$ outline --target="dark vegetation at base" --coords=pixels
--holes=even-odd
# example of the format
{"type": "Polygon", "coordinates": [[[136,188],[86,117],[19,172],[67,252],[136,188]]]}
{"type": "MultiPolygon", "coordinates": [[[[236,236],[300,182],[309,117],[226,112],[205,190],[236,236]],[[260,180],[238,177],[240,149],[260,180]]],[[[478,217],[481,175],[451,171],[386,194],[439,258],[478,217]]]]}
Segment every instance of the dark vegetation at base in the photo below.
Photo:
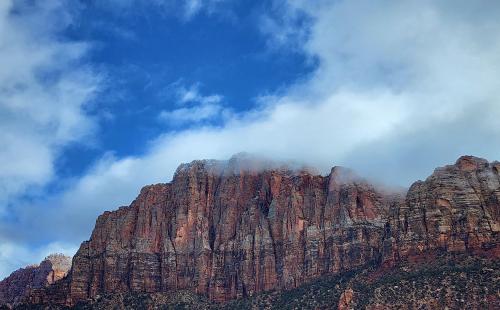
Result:
{"type": "MultiPolygon", "coordinates": [[[[361,271],[355,271],[342,274],[325,276],[294,289],[282,292],[274,291],[261,293],[251,297],[235,300],[222,304],[212,302],[206,298],[188,291],[148,294],[136,293],[103,295],[90,302],[77,304],[73,309],[270,309],[337,309],[342,292],[349,287],[354,291],[351,307],[355,309],[363,309],[377,306],[381,309],[443,309],[447,307],[451,309],[500,309],[500,261],[475,258],[463,256],[455,257],[444,256],[418,264],[406,264],[387,270],[370,267],[361,271]]],[[[70,309],[66,307],[45,305],[19,305],[14,309],[70,309]]]]}
{"type": "Polygon", "coordinates": [[[500,309],[500,260],[484,260],[470,257],[460,256],[455,258],[445,257],[439,257],[434,261],[420,265],[408,266],[402,266],[375,279],[371,280],[369,274],[358,275],[350,285],[356,293],[355,302],[351,305],[356,309],[363,309],[369,306],[380,305],[384,309],[443,309],[447,308],[452,309],[500,309]]]}
{"type": "Polygon", "coordinates": [[[349,282],[358,272],[353,271],[337,275],[327,275],[294,289],[281,292],[274,291],[266,292],[250,297],[231,301],[226,303],[221,309],[319,309],[329,309],[336,308],[341,294],[349,282]]]}

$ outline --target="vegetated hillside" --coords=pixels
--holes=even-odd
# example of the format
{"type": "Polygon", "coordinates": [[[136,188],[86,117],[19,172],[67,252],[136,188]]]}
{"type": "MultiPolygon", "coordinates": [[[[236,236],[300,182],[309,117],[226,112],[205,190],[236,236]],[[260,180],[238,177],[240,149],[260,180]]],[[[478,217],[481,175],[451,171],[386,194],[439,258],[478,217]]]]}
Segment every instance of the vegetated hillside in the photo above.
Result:
{"type": "Polygon", "coordinates": [[[499,309],[500,303],[500,262],[490,260],[459,256],[461,257],[442,257],[416,264],[407,264],[391,269],[375,269],[371,267],[358,271],[351,271],[344,274],[324,277],[289,291],[265,293],[251,298],[233,301],[226,304],[226,309],[360,309],[447,309],[499,309]]]}
{"type": "Polygon", "coordinates": [[[500,262],[496,260],[481,259],[472,257],[455,256],[453,257],[438,257],[434,260],[424,261],[417,264],[404,265],[387,272],[378,272],[374,274],[364,273],[351,282],[345,291],[340,306],[346,309],[447,309],[499,309],[500,303],[500,262]],[[350,298],[345,297],[350,294],[350,298]]]}

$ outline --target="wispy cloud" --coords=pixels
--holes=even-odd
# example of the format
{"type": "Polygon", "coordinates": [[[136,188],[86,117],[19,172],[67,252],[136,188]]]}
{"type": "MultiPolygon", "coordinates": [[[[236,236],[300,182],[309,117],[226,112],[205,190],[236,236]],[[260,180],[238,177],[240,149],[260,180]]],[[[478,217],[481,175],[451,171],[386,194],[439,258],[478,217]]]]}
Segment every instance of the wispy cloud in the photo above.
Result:
{"type": "Polygon", "coordinates": [[[185,104],[186,103],[212,104],[216,104],[222,102],[223,96],[216,94],[207,95],[205,96],[200,93],[200,83],[196,83],[188,87],[182,86],[177,87],[175,90],[178,100],[178,102],[185,104]]]}
{"type": "Polygon", "coordinates": [[[223,111],[223,107],[219,105],[215,104],[204,104],[187,108],[183,108],[177,109],[170,111],[162,111],[159,116],[160,120],[168,122],[172,124],[189,123],[197,123],[203,121],[209,120],[221,115],[223,111]]]}
{"type": "Polygon", "coordinates": [[[146,10],[153,8],[155,11],[172,16],[174,16],[183,21],[188,22],[198,15],[204,13],[209,14],[213,14],[217,12],[219,8],[229,1],[225,0],[152,0],[148,1],[134,0],[110,0],[97,2],[93,5],[100,7],[115,13],[123,15],[134,14],[140,11],[138,8],[146,8],[146,10]]]}
{"type": "MultiPolygon", "coordinates": [[[[18,212],[23,212],[20,197],[27,194],[32,194],[46,185],[55,177],[54,168],[55,162],[62,149],[69,144],[84,140],[91,141],[96,127],[96,120],[87,113],[102,79],[90,66],[84,64],[83,60],[90,47],[88,44],[63,40],[58,34],[72,22],[71,16],[64,2],[54,0],[39,2],[0,0],[0,145],[0,208],[0,279],[15,269],[30,263],[38,262],[51,251],[74,253],[75,244],[67,245],[52,243],[35,247],[18,242],[4,231],[5,223],[18,216],[18,212]]],[[[26,230],[24,226],[18,230],[26,230]]]]}
{"type": "Polygon", "coordinates": [[[185,14],[185,18],[190,19],[198,13],[202,8],[202,1],[200,0],[186,0],[184,6],[185,14]]]}
{"type": "Polygon", "coordinates": [[[218,10],[220,6],[227,2],[227,0],[185,0],[181,1],[184,15],[183,16],[185,20],[190,20],[199,14],[203,12],[209,14],[214,14],[218,10]]]}
{"type": "Polygon", "coordinates": [[[288,5],[283,1],[270,1],[270,5],[271,9],[263,13],[259,18],[259,22],[258,26],[260,31],[267,36],[267,44],[269,48],[274,49],[286,48],[301,51],[309,36],[311,28],[310,27],[312,23],[311,16],[307,14],[302,10],[294,6],[288,5]]]}
{"type": "Polygon", "coordinates": [[[228,117],[231,113],[229,109],[225,108],[221,103],[223,99],[223,96],[218,94],[202,95],[199,83],[195,83],[187,87],[180,82],[176,82],[167,88],[174,94],[174,100],[183,107],[170,110],[162,110],[158,116],[159,120],[166,122],[171,125],[175,125],[191,123],[199,123],[228,117]]]}
{"type": "Polygon", "coordinates": [[[23,193],[29,186],[43,186],[53,177],[54,161],[62,147],[90,135],[95,128],[95,122],[85,111],[98,89],[100,78],[90,67],[82,64],[82,60],[90,46],[84,43],[60,40],[57,34],[71,23],[71,17],[62,1],[50,0],[34,4],[30,2],[5,0],[0,2],[0,144],[0,161],[4,164],[0,165],[0,214],[4,211],[10,200],[23,193]]]}

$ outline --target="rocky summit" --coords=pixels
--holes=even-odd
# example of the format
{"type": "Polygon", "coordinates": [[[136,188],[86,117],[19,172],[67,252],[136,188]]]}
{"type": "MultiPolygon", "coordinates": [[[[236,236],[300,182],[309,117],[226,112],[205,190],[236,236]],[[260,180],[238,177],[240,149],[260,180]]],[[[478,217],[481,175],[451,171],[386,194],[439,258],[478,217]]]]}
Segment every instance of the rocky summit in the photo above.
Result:
{"type": "MultiPolygon", "coordinates": [[[[426,180],[415,182],[405,194],[392,193],[361,178],[345,168],[334,167],[328,175],[323,176],[311,170],[259,162],[245,157],[235,157],[227,161],[197,161],[179,166],[171,183],[145,186],[132,204],[99,216],[90,239],[82,243],[74,258],[68,275],[53,284],[15,296],[23,296],[26,304],[52,304],[73,306],[98,300],[111,295],[123,305],[124,296],[140,295],[149,300],[158,300],[158,294],[188,292],[208,303],[226,304],[246,301],[249,308],[257,305],[250,299],[263,300],[263,294],[298,292],[328,276],[334,278],[321,294],[334,298],[336,307],[343,309],[370,307],[374,309],[400,308],[388,294],[399,294],[403,288],[410,299],[435,293],[431,286],[449,285],[461,276],[464,283],[479,281],[475,274],[490,280],[490,284],[476,284],[478,291],[489,285],[489,290],[473,303],[458,301],[453,287],[445,288],[442,307],[469,306],[479,309],[483,306],[494,308],[499,305],[497,261],[500,256],[498,241],[500,206],[500,163],[463,155],[455,164],[436,169],[426,180]],[[440,259],[460,266],[462,261],[480,261],[471,269],[465,265],[457,269],[440,271],[436,282],[426,271],[428,286],[417,286],[411,272],[440,259]],[[366,279],[357,282],[351,279],[366,279]]],[[[270,302],[257,308],[273,308],[270,302]]],[[[0,295],[3,301],[10,301],[6,295],[0,295]]],[[[439,304],[426,304],[432,308],[439,304]]]]}
{"type": "Polygon", "coordinates": [[[26,297],[30,296],[34,290],[41,289],[46,287],[65,277],[71,266],[71,258],[61,254],[52,254],[47,257],[38,265],[27,266],[12,273],[11,275],[0,282],[0,304],[15,304],[24,301],[26,297]]]}

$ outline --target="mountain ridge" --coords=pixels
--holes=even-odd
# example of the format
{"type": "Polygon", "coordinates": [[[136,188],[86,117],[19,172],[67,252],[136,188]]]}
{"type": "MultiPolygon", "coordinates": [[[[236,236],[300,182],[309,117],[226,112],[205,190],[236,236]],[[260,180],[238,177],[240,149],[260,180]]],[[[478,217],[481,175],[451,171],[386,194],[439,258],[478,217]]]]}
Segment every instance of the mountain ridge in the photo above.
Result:
{"type": "Polygon", "coordinates": [[[462,253],[498,259],[500,255],[498,247],[500,184],[500,164],[471,156],[462,156],[452,165],[438,168],[426,180],[413,183],[405,196],[385,194],[361,179],[341,176],[338,168],[327,176],[289,169],[262,170],[254,165],[234,165],[228,169],[220,169],[219,161],[196,161],[180,166],[171,182],[145,186],[130,206],[99,215],[90,239],[84,242],[73,259],[72,268],[67,277],[51,288],[41,289],[27,299],[33,304],[52,303],[71,305],[109,293],[153,293],[183,290],[190,290],[218,302],[249,297],[270,290],[286,291],[300,286],[324,275],[341,273],[371,265],[380,266],[396,266],[402,262],[418,261],[439,253],[462,253]]]}
{"type": "Polygon", "coordinates": [[[48,286],[65,277],[67,274],[71,266],[71,258],[62,254],[50,254],[39,264],[35,264],[24,267],[14,271],[11,275],[0,281],[0,303],[13,304],[20,302],[26,297],[30,295],[33,290],[39,289],[48,286]]]}

